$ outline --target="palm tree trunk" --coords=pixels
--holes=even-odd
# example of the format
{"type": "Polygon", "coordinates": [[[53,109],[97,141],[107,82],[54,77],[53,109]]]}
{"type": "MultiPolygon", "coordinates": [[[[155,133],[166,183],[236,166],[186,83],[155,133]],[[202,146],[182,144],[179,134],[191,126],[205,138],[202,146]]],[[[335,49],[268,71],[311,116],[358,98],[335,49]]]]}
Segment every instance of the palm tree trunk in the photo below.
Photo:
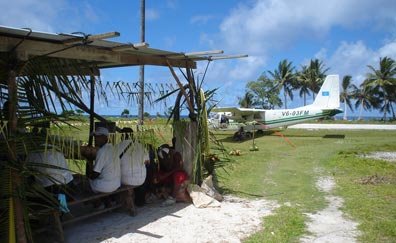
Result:
{"type": "Polygon", "coordinates": [[[390,105],[392,113],[392,118],[394,122],[396,119],[395,113],[392,105],[392,102],[390,102],[390,105]]]}
{"type": "Polygon", "coordinates": [[[345,99],[344,101],[344,115],[343,120],[347,120],[347,105],[345,99]]]}
{"type": "Polygon", "coordinates": [[[284,106],[286,110],[287,108],[287,95],[286,88],[284,88],[284,106]]]}
{"type": "Polygon", "coordinates": [[[361,107],[360,108],[358,120],[362,120],[362,116],[363,106],[363,99],[361,102],[361,107]]]}
{"type": "Polygon", "coordinates": [[[306,93],[303,94],[304,100],[304,106],[306,106],[306,93]]]}
{"type": "Polygon", "coordinates": [[[387,109],[386,109],[388,104],[388,100],[385,100],[384,109],[383,121],[387,120],[386,119],[387,109]]]}

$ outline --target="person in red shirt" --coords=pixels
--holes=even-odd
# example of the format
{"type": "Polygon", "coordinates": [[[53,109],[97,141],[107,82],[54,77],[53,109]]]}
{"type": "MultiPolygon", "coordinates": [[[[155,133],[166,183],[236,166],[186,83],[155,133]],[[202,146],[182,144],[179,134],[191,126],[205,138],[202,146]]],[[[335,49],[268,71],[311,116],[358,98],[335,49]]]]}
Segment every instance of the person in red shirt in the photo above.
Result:
{"type": "Polygon", "coordinates": [[[163,198],[167,199],[167,201],[189,201],[185,194],[187,191],[185,190],[188,183],[188,174],[184,171],[183,166],[183,161],[181,153],[169,147],[165,146],[161,146],[158,150],[159,168],[157,176],[157,180],[159,188],[159,196],[163,198]]]}

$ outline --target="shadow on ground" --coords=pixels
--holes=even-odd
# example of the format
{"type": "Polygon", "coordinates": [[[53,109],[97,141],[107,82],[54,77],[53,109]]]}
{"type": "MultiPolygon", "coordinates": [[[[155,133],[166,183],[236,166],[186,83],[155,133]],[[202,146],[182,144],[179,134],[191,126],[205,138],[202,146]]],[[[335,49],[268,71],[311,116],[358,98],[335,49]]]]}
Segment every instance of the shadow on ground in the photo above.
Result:
{"type": "Polygon", "coordinates": [[[110,238],[119,238],[126,234],[144,234],[147,236],[152,237],[154,241],[160,239],[164,236],[138,230],[141,228],[163,217],[180,217],[174,214],[174,213],[190,205],[186,203],[177,203],[173,205],[162,207],[160,201],[159,203],[147,204],[142,207],[137,207],[137,215],[133,217],[128,214],[125,210],[119,210],[101,215],[78,222],[72,225],[66,225],[64,228],[65,242],[90,242],[95,243],[104,241],[110,238]]]}

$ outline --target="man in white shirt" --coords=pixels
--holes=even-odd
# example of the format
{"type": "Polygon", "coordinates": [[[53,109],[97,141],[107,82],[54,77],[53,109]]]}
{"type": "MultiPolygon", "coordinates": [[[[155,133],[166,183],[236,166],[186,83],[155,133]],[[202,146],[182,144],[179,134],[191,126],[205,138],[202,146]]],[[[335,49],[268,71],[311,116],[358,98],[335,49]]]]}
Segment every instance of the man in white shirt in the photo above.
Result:
{"type": "Polygon", "coordinates": [[[145,180],[147,174],[145,165],[149,163],[149,153],[140,142],[133,140],[133,130],[130,128],[124,128],[120,131],[124,134],[122,134],[122,141],[118,145],[119,153],[121,161],[121,181],[123,185],[139,186],[143,184],[145,180]]]}
{"type": "Polygon", "coordinates": [[[69,169],[67,162],[64,155],[59,150],[56,146],[48,144],[50,145],[43,145],[42,147],[43,151],[35,152],[29,154],[26,161],[29,163],[39,163],[35,167],[39,173],[36,177],[37,181],[42,184],[43,187],[47,189],[47,190],[56,194],[59,193],[60,187],[69,184],[73,179],[72,173],[69,169]],[[46,165],[60,167],[58,168],[54,168],[46,167],[46,165]]]}
{"type": "Polygon", "coordinates": [[[96,153],[95,163],[93,168],[87,168],[86,174],[89,179],[91,188],[93,192],[98,193],[102,192],[103,193],[112,192],[116,190],[120,187],[121,183],[121,178],[120,161],[118,152],[112,144],[108,143],[108,139],[109,133],[108,129],[103,127],[97,127],[93,134],[95,141],[95,146],[99,148],[96,153]]]}

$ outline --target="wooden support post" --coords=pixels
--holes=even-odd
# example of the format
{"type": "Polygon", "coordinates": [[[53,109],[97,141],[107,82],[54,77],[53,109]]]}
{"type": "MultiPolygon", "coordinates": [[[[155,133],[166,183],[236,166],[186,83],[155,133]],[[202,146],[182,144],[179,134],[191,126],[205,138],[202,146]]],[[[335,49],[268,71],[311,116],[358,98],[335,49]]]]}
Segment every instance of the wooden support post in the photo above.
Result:
{"type": "Polygon", "coordinates": [[[89,140],[88,145],[90,145],[90,147],[93,143],[93,136],[91,136],[91,135],[94,130],[94,112],[95,88],[95,76],[91,75],[90,80],[90,114],[89,112],[90,117],[90,121],[89,136],[89,140]]]}
{"type": "MultiPolygon", "coordinates": [[[[21,175],[17,171],[13,170],[11,175],[12,193],[14,205],[14,209],[16,232],[16,238],[17,242],[23,243],[27,242],[23,213],[23,208],[21,198],[19,197],[20,193],[18,192],[20,188],[21,184],[21,175]]],[[[17,130],[17,89],[16,74],[14,70],[10,70],[8,74],[8,95],[9,99],[8,122],[9,137],[13,137],[17,130]]],[[[17,163],[16,146],[14,139],[9,139],[8,159],[13,162],[17,163]]]]}
{"type": "MultiPolygon", "coordinates": [[[[95,77],[96,76],[92,75],[90,77],[90,110],[89,114],[90,116],[90,120],[89,135],[88,146],[92,146],[93,144],[93,137],[91,134],[93,133],[94,129],[94,121],[95,117],[94,114],[94,110],[95,90],[95,77]]],[[[91,171],[94,166],[93,165],[93,160],[91,159],[87,159],[86,170],[86,174],[87,172],[87,171],[91,171]]]]}

